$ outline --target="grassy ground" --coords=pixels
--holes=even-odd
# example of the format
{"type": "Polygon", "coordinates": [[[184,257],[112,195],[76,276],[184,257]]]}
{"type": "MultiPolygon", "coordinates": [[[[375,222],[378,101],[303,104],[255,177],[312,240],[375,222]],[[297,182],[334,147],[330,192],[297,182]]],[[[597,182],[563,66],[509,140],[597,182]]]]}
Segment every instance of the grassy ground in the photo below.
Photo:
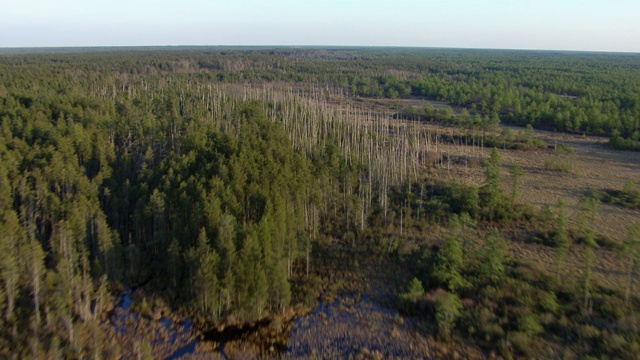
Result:
{"type": "MultiPolygon", "coordinates": [[[[607,138],[535,130],[534,136],[547,142],[548,148],[528,151],[501,149],[503,164],[502,169],[503,187],[509,192],[513,183],[508,170],[517,164],[526,171],[521,181],[519,203],[532,205],[539,208],[548,205],[554,210],[559,198],[566,203],[570,226],[577,227],[579,222],[580,200],[593,190],[620,189],[628,181],[640,181],[640,157],[636,152],[613,150],[606,147],[607,138]],[[544,164],[549,160],[572,164],[568,171],[553,170],[544,164]],[[571,146],[574,154],[556,155],[553,149],[562,145],[571,146]]],[[[484,176],[481,160],[488,156],[491,149],[461,144],[439,143],[437,152],[451,154],[452,158],[467,159],[466,164],[443,163],[430,170],[432,176],[450,181],[458,181],[467,185],[482,185],[484,176]]],[[[628,226],[640,224],[640,211],[607,204],[599,204],[595,224],[596,234],[619,244],[626,238],[628,226]]],[[[596,261],[596,277],[604,286],[621,287],[624,283],[624,270],[627,262],[618,250],[599,249],[596,261]]],[[[518,242],[510,242],[511,255],[538,262],[542,266],[552,270],[555,258],[554,249],[537,244],[518,242]]],[[[418,99],[400,100],[378,99],[363,102],[377,111],[392,111],[412,106],[422,109],[427,103],[440,108],[443,103],[418,99]]],[[[433,133],[448,134],[461,134],[466,131],[448,126],[426,123],[421,123],[419,127],[433,133]]],[[[571,249],[569,260],[572,268],[581,271],[582,249],[577,245],[571,249]]],[[[438,232],[431,229],[424,235],[439,238],[438,232]]],[[[522,128],[510,127],[516,135],[522,128]]],[[[434,143],[429,150],[434,151],[434,143]]]]}

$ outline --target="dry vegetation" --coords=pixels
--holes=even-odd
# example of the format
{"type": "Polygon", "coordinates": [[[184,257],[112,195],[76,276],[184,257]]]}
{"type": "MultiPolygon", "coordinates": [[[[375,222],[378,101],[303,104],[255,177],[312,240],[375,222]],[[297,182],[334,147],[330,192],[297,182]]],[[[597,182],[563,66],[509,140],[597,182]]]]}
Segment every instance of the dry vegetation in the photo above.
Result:
{"type": "MultiPolygon", "coordinates": [[[[640,177],[640,158],[636,152],[613,150],[605,146],[607,140],[599,137],[535,130],[535,137],[548,143],[549,148],[529,151],[501,149],[503,164],[502,170],[503,186],[507,189],[511,188],[509,169],[515,165],[521,165],[525,171],[520,188],[520,203],[533,205],[540,209],[547,204],[553,209],[560,198],[566,202],[570,224],[576,228],[579,224],[580,202],[591,190],[619,189],[629,181],[638,181],[640,177]],[[568,172],[553,170],[545,167],[545,161],[554,157],[554,146],[568,145],[575,151],[562,159],[572,165],[568,172]]],[[[436,153],[436,158],[442,158],[442,153],[451,154],[451,159],[465,159],[452,164],[445,160],[428,170],[430,175],[451,181],[459,181],[466,185],[481,185],[485,179],[481,163],[491,149],[461,144],[439,143],[437,151],[433,141],[426,150],[436,153]]],[[[607,204],[600,204],[595,225],[597,235],[619,244],[625,239],[628,226],[640,224],[640,211],[607,204]]],[[[600,249],[596,263],[599,280],[610,286],[619,287],[625,276],[624,269],[625,263],[617,250],[600,249]]],[[[551,269],[554,261],[554,249],[536,244],[517,242],[510,242],[512,254],[525,259],[538,261],[541,266],[551,269]]],[[[377,111],[399,111],[407,106],[424,107],[427,103],[441,108],[444,103],[418,99],[404,100],[377,99],[364,102],[377,111]]],[[[465,131],[451,126],[425,123],[404,122],[409,126],[433,134],[461,134],[465,131]]],[[[576,248],[572,250],[574,265],[580,268],[581,250],[576,248]]],[[[435,241],[442,237],[442,233],[430,229],[426,235],[435,234],[435,241]]],[[[515,134],[523,128],[509,127],[515,134]]],[[[360,103],[355,106],[364,106],[360,103]]]]}
{"type": "MultiPolygon", "coordinates": [[[[410,277],[398,262],[367,257],[367,249],[356,251],[335,243],[327,243],[322,246],[325,250],[334,248],[333,253],[318,254],[314,267],[320,280],[315,294],[328,296],[312,312],[296,319],[286,357],[324,358],[331,357],[354,357],[358,358],[455,357],[463,353],[463,357],[483,357],[481,350],[469,347],[453,352],[445,344],[420,335],[434,330],[420,329],[423,324],[414,323],[382,305],[401,291],[410,277]],[[357,294],[355,300],[351,295],[335,297],[339,293],[357,294]],[[373,300],[360,300],[361,293],[373,300]],[[379,272],[381,266],[389,271],[379,272]]],[[[467,185],[482,185],[484,178],[481,162],[491,150],[483,147],[480,137],[474,145],[441,141],[441,136],[462,134],[466,131],[447,125],[392,119],[391,115],[408,104],[419,106],[423,100],[376,100],[351,102],[336,95],[316,93],[299,111],[308,111],[330,123],[370,134],[383,134],[396,139],[406,138],[411,146],[389,147],[371,158],[392,166],[405,174],[395,172],[394,183],[401,183],[400,177],[420,178],[430,176],[467,185]]],[[[503,158],[503,186],[509,190],[511,186],[509,170],[516,163],[525,169],[518,202],[540,208],[545,205],[554,208],[559,198],[566,201],[570,223],[577,228],[581,200],[591,190],[619,188],[629,180],[635,180],[640,172],[640,159],[633,153],[606,149],[601,138],[536,131],[534,136],[547,142],[548,148],[533,150],[501,150],[503,158]],[[545,160],[555,156],[554,147],[568,145],[575,151],[562,159],[571,163],[571,170],[564,172],[545,167],[545,160]]],[[[426,244],[439,244],[447,232],[446,228],[412,229],[400,235],[396,223],[384,233],[375,234],[375,243],[383,249],[388,241],[397,241],[399,254],[408,254],[426,244]]],[[[639,211],[603,204],[598,211],[596,229],[598,235],[619,243],[625,238],[627,225],[640,223],[639,211]]],[[[621,288],[626,281],[622,256],[617,249],[599,249],[595,264],[596,280],[605,287],[621,288]]],[[[514,258],[531,262],[533,266],[543,271],[554,272],[555,249],[539,244],[520,240],[509,242],[509,252],[514,258]]],[[[259,98],[269,94],[273,99],[294,101],[298,94],[281,92],[271,88],[255,90],[254,97],[259,98]]],[[[573,246],[568,257],[569,268],[580,271],[583,267],[581,246],[573,246]]],[[[292,122],[301,113],[290,113],[288,130],[303,133],[310,130],[297,128],[292,122]]],[[[249,351],[244,344],[235,346],[236,356],[260,353],[256,349],[249,351]]],[[[516,227],[509,232],[513,238],[526,238],[526,229],[516,227]]],[[[378,168],[382,172],[371,178],[380,186],[390,186],[378,182],[385,177],[385,168],[378,168]]],[[[355,138],[346,138],[343,150],[354,145],[355,138]]],[[[197,352],[206,353],[203,348],[197,352]]]]}

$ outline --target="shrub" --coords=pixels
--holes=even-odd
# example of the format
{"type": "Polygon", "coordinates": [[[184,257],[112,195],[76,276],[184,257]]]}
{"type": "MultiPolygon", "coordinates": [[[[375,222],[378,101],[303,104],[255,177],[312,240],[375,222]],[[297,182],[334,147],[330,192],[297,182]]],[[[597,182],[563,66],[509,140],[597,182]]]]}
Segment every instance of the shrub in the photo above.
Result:
{"type": "Polygon", "coordinates": [[[438,334],[444,339],[448,339],[454,327],[456,321],[460,315],[460,311],[462,310],[462,304],[460,299],[456,294],[448,292],[443,292],[438,297],[436,301],[436,320],[438,327],[438,334]]]}
{"type": "Polygon", "coordinates": [[[555,313],[559,310],[559,305],[557,301],[557,297],[554,292],[548,292],[545,297],[544,297],[540,303],[540,305],[543,310],[555,313]]]}
{"type": "Polygon", "coordinates": [[[535,335],[542,333],[544,329],[540,322],[539,316],[532,312],[525,314],[520,317],[517,322],[519,330],[524,333],[528,334],[535,335]]]}
{"type": "Polygon", "coordinates": [[[481,334],[486,342],[494,342],[499,339],[502,339],[505,335],[503,328],[498,324],[494,322],[487,323],[479,323],[480,328],[479,329],[481,334]]]}
{"type": "Polygon", "coordinates": [[[613,334],[606,332],[603,337],[603,345],[607,351],[612,352],[616,352],[620,355],[622,355],[628,343],[626,339],[621,335],[617,334],[613,334]]]}
{"type": "Polygon", "coordinates": [[[510,334],[509,338],[510,342],[514,349],[516,351],[522,354],[529,355],[532,349],[532,338],[529,334],[521,332],[515,332],[510,334]]]}
{"type": "Polygon", "coordinates": [[[637,190],[636,183],[632,181],[628,181],[621,190],[609,190],[601,197],[602,201],[608,203],[617,205],[628,208],[635,209],[640,209],[640,190],[637,190]]]}
{"type": "Polygon", "coordinates": [[[415,277],[410,281],[409,287],[407,292],[400,295],[402,300],[407,301],[415,302],[424,295],[425,291],[421,281],[415,277]]]}
{"type": "Polygon", "coordinates": [[[559,160],[560,159],[546,159],[544,165],[545,169],[550,170],[562,172],[570,172],[573,166],[571,162],[559,160]]]}
{"type": "Polygon", "coordinates": [[[455,291],[466,288],[470,285],[463,275],[464,258],[460,240],[456,236],[447,238],[437,254],[433,274],[434,279],[442,284],[446,285],[450,291],[455,291]]]}
{"type": "Polygon", "coordinates": [[[575,150],[574,149],[571,145],[565,144],[558,144],[555,148],[555,153],[559,155],[571,155],[575,154],[575,150]]]}
{"type": "Polygon", "coordinates": [[[613,135],[610,138],[608,144],[611,148],[619,150],[623,150],[640,151],[640,141],[635,140],[632,138],[624,138],[618,133],[614,131],[613,135]]]}
{"type": "Polygon", "coordinates": [[[595,327],[591,325],[585,324],[586,325],[579,326],[578,329],[578,334],[580,338],[591,341],[598,339],[601,335],[599,330],[595,327]]]}

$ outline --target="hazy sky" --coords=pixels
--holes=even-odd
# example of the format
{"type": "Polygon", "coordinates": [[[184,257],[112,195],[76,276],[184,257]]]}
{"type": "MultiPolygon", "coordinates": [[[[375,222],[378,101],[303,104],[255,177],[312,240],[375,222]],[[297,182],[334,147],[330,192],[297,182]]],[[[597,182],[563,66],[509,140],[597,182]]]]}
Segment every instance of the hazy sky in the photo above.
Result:
{"type": "Polygon", "coordinates": [[[538,49],[617,51],[640,52],[640,0],[365,0],[119,0],[104,1],[86,0],[0,0],[0,47],[156,45],[350,45],[538,49]]]}

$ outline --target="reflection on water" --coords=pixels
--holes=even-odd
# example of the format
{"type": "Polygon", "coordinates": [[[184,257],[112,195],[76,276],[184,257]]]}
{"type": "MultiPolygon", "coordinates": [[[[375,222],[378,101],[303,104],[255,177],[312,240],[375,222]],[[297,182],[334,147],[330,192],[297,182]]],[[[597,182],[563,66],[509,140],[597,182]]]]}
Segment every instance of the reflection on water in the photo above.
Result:
{"type": "MultiPolygon", "coordinates": [[[[339,358],[362,357],[389,358],[430,358],[432,353],[429,349],[427,339],[412,329],[396,311],[367,298],[344,297],[332,302],[320,301],[317,307],[307,314],[296,318],[293,322],[292,328],[287,325],[281,349],[277,347],[262,355],[290,358],[339,358]]],[[[127,338],[148,342],[154,349],[155,358],[178,359],[191,354],[198,356],[210,356],[218,358],[229,358],[225,352],[225,343],[238,342],[242,343],[254,337],[262,338],[268,334],[270,320],[266,319],[249,325],[237,326],[228,326],[221,330],[211,330],[204,333],[204,339],[217,344],[215,352],[198,353],[197,348],[200,340],[196,339],[193,323],[189,320],[179,323],[170,318],[163,317],[156,321],[142,317],[130,311],[133,302],[131,291],[124,291],[121,300],[112,317],[112,322],[116,332],[127,338]]],[[[235,355],[239,355],[238,350],[245,346],[236,344],[233,349],[235,355]]]]}
{"type": "Polygon", "coordinates": [[[139,317],[135,314],[129,311],[132,305],[133,301],[131,297],[131,288],[126,288],[123,293],[119,305],[115,308],[112,323],[117,333],[125,334],[127,331],[128,324],[137,323],[139,322],[139,317]]]}
{"type": "Polygon", "coordinates": [[[131,290],[127,288],[127,289],[123,295],[123,298],[121,302],[120,308],[124,311],[128,312],[130,309],[132,304],[132,300],[130,296],[131,294],[131,290]]]}
{"type": "Polygon", "coordinates": [[[198,338],[187,345],[177,350],[167,358],[167,360],[171,360],[178,359],[188,354],[191,354],[195,352],[197,344],[198,344],[198,338]]]}
{"type": "MultiPolygon", "coordinates": [[[[154,354],[165,354],[159,358],[173,359],[177,359],[194,352],[199,340],[195,336],[192,322],[188,320],[178,323],[171,319],[166,317],[162,317],[157,321],[150,319],[141,318],[135,313],[130,311],[133,304],[132,290],[128,288],[123,291],[120,300],[111,317],[111,323],[116,333],[122,337],[123,343],[129,342],[135,344],[143,341],[149,343],[154,350],[154,354]]],[[[133,356],[124,355],[123,358],[132,358],[133,356]]]]}
{"type": "Polygon", "coordinates": [[[322,302],[310,313],[296,319],[285,356],[292,358],[348,358],[362,356],[369,356],[384,358],[428,358],[429,354],[426,339],[409,328],[397,311],[383,306],[376,302],[369,299],[357,300],[351,297],[345,297],[330,303],[322,302]]]}

